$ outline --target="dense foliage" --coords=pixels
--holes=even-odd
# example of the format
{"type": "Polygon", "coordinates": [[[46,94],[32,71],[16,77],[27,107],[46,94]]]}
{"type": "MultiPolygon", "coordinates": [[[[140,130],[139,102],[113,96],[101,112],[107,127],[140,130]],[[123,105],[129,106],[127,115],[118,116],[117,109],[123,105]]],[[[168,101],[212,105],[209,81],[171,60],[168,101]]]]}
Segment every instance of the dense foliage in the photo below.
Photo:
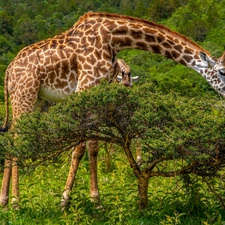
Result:
{"type": "Polygon", "coordinates": [[[144,85],[138,85],[131,89],[116,85],[102,85],[81,94],[69,97],[65,102],[51,106],[47,112],[33,114],[24,116],[23,120],[18,121],[18,137],[14,146],[11,134],[0,136],[0,143],[4,143],[0,148],[5,148],[21,158],[20,165],[24,165],[37,181],[31,181],[30,176],[22,180],[21,210],[13,216],[2,212],[2,221],[14,221],[19,217],[23,224],[36,221],[51,224],[66,224],[65,220],[69,223],[92,224],[111,223],[138,224],[144,221],[148,224],[173,224],[168,221],[177,221],[176,224],[201,224],[201,221],[215,222],[222,221],[223,216],[222,209],[225,200],[223,192],[224,182],[224,128],[225,122],[223,101],[212,99],[207,102],[202,99],[182,97],[175,93],[165,94],[156,90],[155,85],[149,83],[144,85]],[[103,212],[94,208],[89,199],[87,176],[88,164],[86,159],[80,170],[77,180],[78,190],[72,193],[72,204],[69,211],[60,216],[60,213],[57,209],[68,169],[68,160],[64,161],[69,146],[74,145],[77,141],[90,138],[97,138],[115,143],[125,149],[127,157],[117,149],[110,152],[103,145],[99,163],[100,184],[104,208],[103,212]],[[142,175],[149,179],[148,192],[149,205],[146,211],[140,213],[136,208],[135,203],[137,199],[137,186],[142,175]],[[141,164],[135,164],[135,140],[141,140],[143,160],[141,164]],[[39,166],[33,172],[29,170],[40,163],[45,165],[49,165],[46,169],[39,166]],[[156,176],[175,177],[175,180],[168,179],[155,179],[156,176]],[[128,165],[127,158],[134,173],[133,176],[128,165]],[[49,158],[55,162],[54,166],[49,164],[49,158]],[[109,187],[114,181],[119,185],[113,185],[113,189],[109,187]],[[58,216],[59,220],[55,221],[53,214],[58,216]],[[59,182],[58,176],[65,177],[59,182]],[[39,196],[37,187],[42,192],[39,196]],[[213,208],[208,208],[208,201],[213,208]],[[44,217],[40,216],[40,212],[44,213],[44,217]],[[119,212],[114,211],[119,207],[119,212]],[[49,210],[49,204],[53,205],[49,210]],[[48,195],[45,194],[46,187],[48,195]],[[215,213],[213,206],[217,209],[215,213]],[[59,157],[60,153],[63,158],[59,157]]]}
{"type": "MultiPolygon", "coordinates": [[[[17,143],[13,151],[20,156],[19,159],[34,158],[41,159],[62,151],[82,140],[87,140],[96,138],[104,141],[113,143],[125,148],[127,144],[137,139],[142,139],[144,163],[152,163],[159,158],[180,159],[199,162],[206,160],[209,165],[208,159],[212,157],[216,160],[220,160],[224,157],[225,135],[223,131],[225,123],[223,101],[219,101],[212,98],[206,102],[202,99],[182,97],[174,93],[166,94],[156,91],[155,85],[151,83],[136,86],[131,89],[126,88],[121,85],[113,84],[109,85],[106,83],[93,88],[87,91],[73,95],[63,102],[50,107],[47,112],[37,112],[23,116],[19,121],[12,132],[18,133],[17,143]],[[26,149],[30,149],[29,153],[26,149]]],[[[198,174],[197,167],[194,172],[198,174]]]]}
{"type": "Polygon", "coordinates": [[[9,136],[9,145],[6,144],[7,135],[0,143],[3,143],[1,152],[6,149],[6,151],[16,155],[23,163],[30,159],[35,160],[39,163],[51,159],[57,158],[62,152],[67,151],[73,146],[82,141],[92,139],[97,139],[116,144],[124,149],[131,167],[138,180],[139,189],[140,207],[143,208],[147,206],[147,196],[142,196],[142,191],[147,195],[148,183],[148,179],[155,176],[163,176],[168,177],[180,175],[193,174],[204,177],[215,177],[222,171],[225,165],[225,145],[224,130],[225,122],[223,101],[219,102],[212,99],[206,102],[202,99],[182,97],[176,94],[164,94],[156,92],[153,84],[149,83],[144,85],[139,85],[131,89],[126,88],[121,85],[114,84],[108,85],[109,84],[100,85],[87,91],[72,96],[65,101],[49,108],[48,112],[38,112],[24,116],[17,123],[13,131],[18,135],[15,144],[9,136]],[[141,163],[136,163],[132,148],[132,144],[135,140],[139,140],[142,146],[142,150],[143,158],[141,163]],[[175,161],[176,167],[168,165],[170,161],[175,161]]]}

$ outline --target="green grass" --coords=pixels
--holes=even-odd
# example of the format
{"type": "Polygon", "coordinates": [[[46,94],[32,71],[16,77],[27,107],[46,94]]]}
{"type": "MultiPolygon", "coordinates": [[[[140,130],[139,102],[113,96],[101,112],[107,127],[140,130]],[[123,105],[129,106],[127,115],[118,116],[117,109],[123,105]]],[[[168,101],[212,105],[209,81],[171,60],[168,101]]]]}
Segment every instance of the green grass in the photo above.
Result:
{"type": "Polygon", "coordinates": [[[75,187],[71,196],[72,199],[70,207],[66,212],[61,212],[59,206],[61,195],[67,176],[69,161],[68,155],[65,154],[60,163],[37,167],[34,172],[25,173],[20,177],[21,181],[20,185],[21,193],[21,209],[17,211],[13,211],[9,205],[8,210],[0,210],[0,225],[47,225],[100,224],[148,225],[163,225],[167,224],[196,225],[214,225],[225,224],[225,214],[224,210],[214,196],[209,193],[206,189],[203,189],[201,184],[195,184],[194,188],[184,189],[180,177],[174,178],[165,178],[157,177],[149,179],[149,201],[148,208],[140,213],[137,202],[137,184],[136,179],[122,151],[116,151],[109,157],[102,147],[99,158],[99,182],[102,204],[102,208],[96,208],[89,198],[89,166],[86,154],[78,171],[75,187]]]}

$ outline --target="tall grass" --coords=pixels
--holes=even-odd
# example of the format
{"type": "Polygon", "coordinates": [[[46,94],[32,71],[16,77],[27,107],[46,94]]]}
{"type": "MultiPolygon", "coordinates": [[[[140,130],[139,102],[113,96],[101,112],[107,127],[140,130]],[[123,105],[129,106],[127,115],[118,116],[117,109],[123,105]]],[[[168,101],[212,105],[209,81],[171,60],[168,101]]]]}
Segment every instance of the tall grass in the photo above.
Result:
{"type": "Polygon", "coordinates": [[[149,179],[149,204],[147,209],[143,211],[139,211],[137,201],[137,184],[135,176],[130,168],[123,152],[117,149],[109,154],[102,147],[99,157],[99,184],[101,196],[102,207],[97,207],[89,200],[89,166],[86,154],[78,171],[77,177],[74,189],[71,195],[71,204],[69,209],[62,213],[59,206],[61,195],[67,176],[69,161],[69,157],[67,153],[61,158],[60,162],[46,166],[40,166],[30,173],[25,173],[20,177],[21,201],[21,208],[17,211],[13,211],[9,205],[8,209],[0,210],[0,225],[47,225],[100,224],[109,225],[113,224],[136,225],[154,225],[177,224],[188,225],[214,225],[225,224],[225,214],[224,210],[214,196],[204,189],[200,180],[190,187],[184,188],[184,183],[180,177],[172,178],[165,178],[157,177],[149,179]]]}

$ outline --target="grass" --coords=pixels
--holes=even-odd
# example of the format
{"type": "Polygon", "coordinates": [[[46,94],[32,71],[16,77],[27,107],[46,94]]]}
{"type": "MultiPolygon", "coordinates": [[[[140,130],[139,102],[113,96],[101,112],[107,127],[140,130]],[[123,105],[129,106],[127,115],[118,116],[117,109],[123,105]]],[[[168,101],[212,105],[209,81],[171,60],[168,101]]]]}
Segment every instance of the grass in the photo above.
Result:
{"type": "Polygon", "coordinates": [[[102,204],[102,208],[96,208],[89,198],[89,166],[87,156],[83,159],[80,167],[78,171],[75,187],[71,195],[71,204],[69,209],[65,212],[61,212],[59,206],[62,191],[66,181],[69,163],[68,155],[64,155],[60,163],[37,167],[31,174],[25,173],[21,176],[20,188],[21,192],[21,209],[17,211],[13,211],[9,205],[8,210],[0,210],[0,225],[71,225],[75,224],[108,225],[116,224],[133,225],[161,225],[170,224],[176,225],[180,224],[185,225],[221,225],[225,224],[225,214],[224,210],[214,196],[204,189],[201,183],[196,183],[194,187],[184,189],[180,177],[174,178],[165,178],[157,177],[149,179],[149,201],[148,208],[142,212],[138,210],[137,185],[135,176],[129,166],[123,153],[117,150],[112,154],[108,154],[102,149],[99,158],[99,182],[102,204]]]}

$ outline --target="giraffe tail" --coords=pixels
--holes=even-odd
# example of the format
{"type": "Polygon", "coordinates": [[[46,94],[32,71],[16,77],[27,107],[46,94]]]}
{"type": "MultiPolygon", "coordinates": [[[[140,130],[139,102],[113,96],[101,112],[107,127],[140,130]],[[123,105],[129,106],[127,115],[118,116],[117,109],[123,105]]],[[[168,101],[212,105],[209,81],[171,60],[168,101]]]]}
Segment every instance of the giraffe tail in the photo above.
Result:
{"type": "Polygon", "coordinates": [[[8,85],[8,74],[6,70],[6,75],[4,81],[4,92],[5,106],[6,116],[5,114],[5,119],[4,123],[2,127],[0,127],[0,132],[6,132],[8,130],[8,126],[9,110],[9,100],[8,85]]]}

